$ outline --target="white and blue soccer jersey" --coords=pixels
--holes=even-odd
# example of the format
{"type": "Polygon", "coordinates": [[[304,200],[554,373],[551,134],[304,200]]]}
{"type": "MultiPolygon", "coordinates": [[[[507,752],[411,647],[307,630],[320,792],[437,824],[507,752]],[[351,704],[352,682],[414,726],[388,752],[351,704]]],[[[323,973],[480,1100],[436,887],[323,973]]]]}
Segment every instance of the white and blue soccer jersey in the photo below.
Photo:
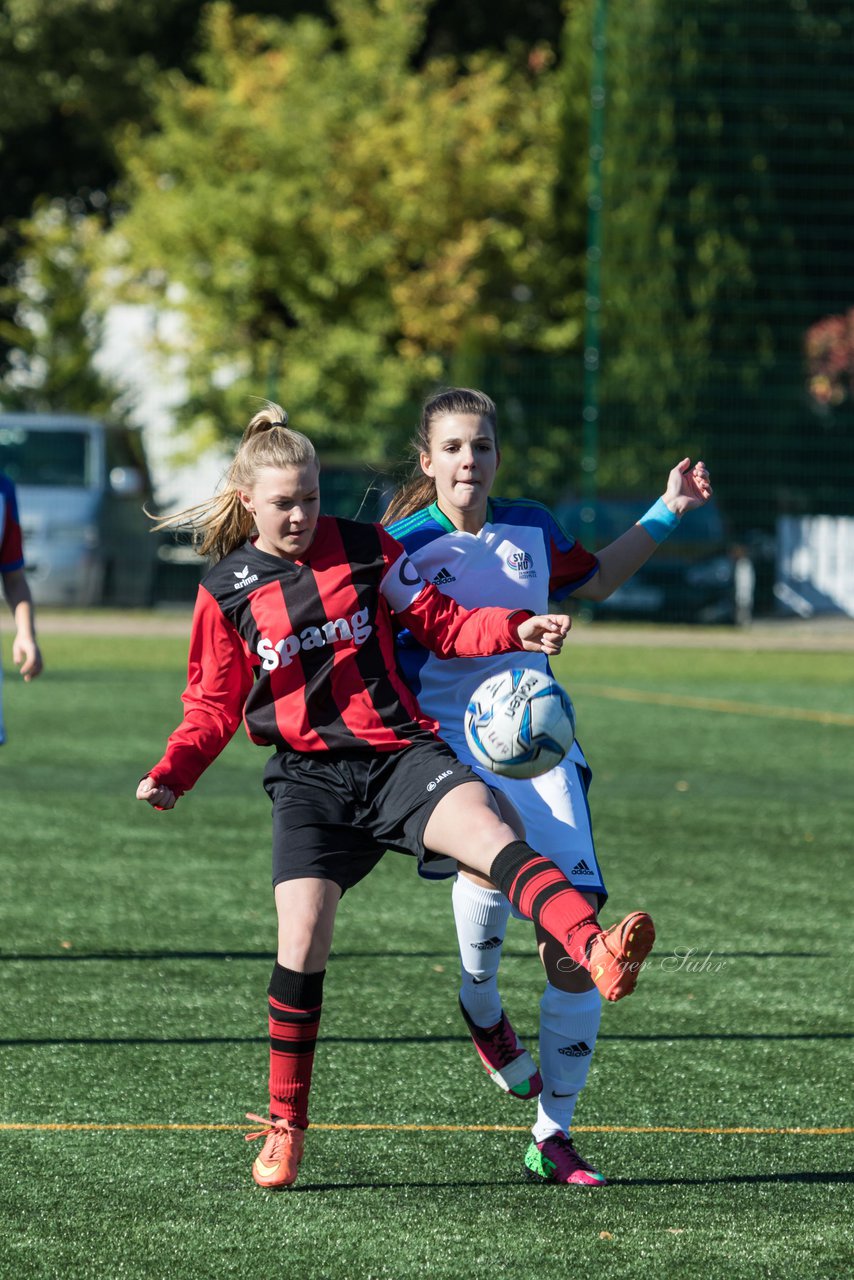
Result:
{"type": "MultiPolygon", "coordinates": [[[[390,526],[389,532],[402,544],[422,576],[467,608],[492,605],[546,614],[550,599],[562,599],[591,578],[598,568],[597,559],[566,534],[546,507],[533,501],[490,499],[485,523],[477,534],[457,531],[435,503],[390,526]]],[[[549,672],[547,655],[529,653],[497,656],[473,659],[438,660],[404,631],[399,638],[399,660],[404,675],[426,713],[439,721],[442,732],[456,751],[462,734],[463,712],[472,692],[483,680],[515,664],[549,672]]]]}
{"type": "MultiPolygon", "coordinates": [[[[534,501],[489,499],[486,522],[477,534],[458,531],[435,503],[389,526],[389,531],[404,547],[421,575],[467,608],[495,605],[540,614],[548,612],[549,600],[561,600],[589,580],[598,571],[598,559],[565,533],[547,507],[534,501]]],[[[551,673],[546,654],[526,653],[477,658],[439,660],[404,631],[398,637],[398,663],[424,712],[439,722],[441,734],[461,760],[474,767],[489,784],[506,792],[523,818],[529,842],[539,851],[554,859],[576,886],[606,896],[594,852],[586,792],[589,771],[579,744],[575,741],[563,764],[536,779],[522,781],[504,778],[484,771],[473,758],[464,737],[463,714],[473,691],[486,678],[519,665],[551,673]]]]}

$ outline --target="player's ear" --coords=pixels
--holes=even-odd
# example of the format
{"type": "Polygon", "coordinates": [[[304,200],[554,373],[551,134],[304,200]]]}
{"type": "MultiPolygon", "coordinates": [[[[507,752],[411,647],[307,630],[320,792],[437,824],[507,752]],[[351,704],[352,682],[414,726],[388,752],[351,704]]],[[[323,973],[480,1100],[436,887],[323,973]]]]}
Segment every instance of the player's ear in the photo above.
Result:
{"type": "Polygon", "coordinates": [[[251,495],[246,491],[238,489],[237,494],[239,500],[242,506],[251,514],[255,513],[251,495]]]}
{"type": "Polygon", "coordinates": [[[423,451],[419,453],[419,462],[422,472],[428,477],[433,478],[434,474],[433,465],[431,459],[430,454],[423,451]]]}

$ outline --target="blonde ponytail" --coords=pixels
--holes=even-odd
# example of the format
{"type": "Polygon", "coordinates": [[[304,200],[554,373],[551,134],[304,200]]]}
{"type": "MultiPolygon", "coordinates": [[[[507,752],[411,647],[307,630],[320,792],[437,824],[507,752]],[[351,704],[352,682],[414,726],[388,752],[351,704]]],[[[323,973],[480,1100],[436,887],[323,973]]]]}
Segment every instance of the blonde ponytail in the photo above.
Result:
{"type": "Polygon", "coordinates": [[[153,530],[168,528],[190,530],[197,554],[217,562],[244,543],[255,532],[252,516],[240,501],[239,491],[253,488],[259,470],[266,466],[281,468],[318,463],[314,447],[307,436],[288,428],[288,414],[277,404],[267,401],[262,409],[252,417],[246,427],[234,458],[227,471],[221,492],[209,500],[155,521],[153,530]]]}

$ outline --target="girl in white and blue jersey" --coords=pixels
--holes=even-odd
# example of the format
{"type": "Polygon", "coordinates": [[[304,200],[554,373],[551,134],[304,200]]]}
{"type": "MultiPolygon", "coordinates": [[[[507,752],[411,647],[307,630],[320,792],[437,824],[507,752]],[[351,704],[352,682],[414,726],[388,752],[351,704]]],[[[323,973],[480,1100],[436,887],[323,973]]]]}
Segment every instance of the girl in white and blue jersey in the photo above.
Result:
{"type": "MultiPolygon", "coordinates": [[[[493,499],[491,490],[500,459],[495,404],[482,392],[451,388],[430,398],[424,406],[416,445],[419,467],[416,477],[395,496],[383,520],[405,548],[420,574],[465,607],[496,605],[545,613],[550,599],[605,599],[638,570],[687,511],[706,502],[712,493],[705,464],[684,459],[670,473],[665,493],[637,524],[594,556],[566,534],[548,509],[536,501],[493,499]]],[[[538,1113],[524,1162],[529,1175],[542,1181],[602,1186],[604,1177],[576,1151],[570,1135],[574,1106],[587,1078],[599,1027],[601,999],[587,972],[570,965],[541,930],[536,937],[548,980],[540,1006],[540,1072],[518,1039],[503,1010],[496,978],[511,904],[487,879],[463,871],[455,881],[452,897],[463,971],[459,1005],[488,1074],[509,1094],[522,1098],[539,1096],[538,1113]]],[[[473,758],[464,737],[463,716],[470,695],[483,679],[519,664],[516,655],[439,661],[406,631],[399,635],[399,664],[425,712],[439,722],[441,734],[457,755],[512,801],[524,822],[529,842],[549,855],[598,910],[607,897],[594,846],[587,796],[591,773],[577,740],[560,765],[534,780],[509,779],[484,771],[473,758]]],[[[526,655],[525,665],[549,671],[546,655],[526,655]]],[[[437,874],[436,861],[429,863],[431,878],[437,874]]]]}

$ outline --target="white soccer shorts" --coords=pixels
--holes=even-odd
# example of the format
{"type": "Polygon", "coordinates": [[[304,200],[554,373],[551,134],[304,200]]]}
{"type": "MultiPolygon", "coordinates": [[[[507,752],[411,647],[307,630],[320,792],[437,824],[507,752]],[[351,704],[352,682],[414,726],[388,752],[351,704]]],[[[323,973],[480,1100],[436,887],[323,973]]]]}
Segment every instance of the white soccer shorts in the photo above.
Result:
{"type": "MultiPolygon", "coordinates": [[[[600,908],[608,897],[595,851],[587,795],[591,772],[577,742],[559,765],[539,777],[527,780],[509,779],[493,773],[477,764],[461,743],[445,737],[455,753],[475,770],[492,789],[502,791],[515,807],[524,824],[526,841],[536,852],[553,861],[575,888],[598,895],[600,908]]],[[[456,864],[451,858],[430,862],[427,869],[419,862],[419,873],[427,879],[444,879],[456,872],[456,864]]],[[[512,914],[518,918],[525,918],[512,907],[512,914]]]]}

